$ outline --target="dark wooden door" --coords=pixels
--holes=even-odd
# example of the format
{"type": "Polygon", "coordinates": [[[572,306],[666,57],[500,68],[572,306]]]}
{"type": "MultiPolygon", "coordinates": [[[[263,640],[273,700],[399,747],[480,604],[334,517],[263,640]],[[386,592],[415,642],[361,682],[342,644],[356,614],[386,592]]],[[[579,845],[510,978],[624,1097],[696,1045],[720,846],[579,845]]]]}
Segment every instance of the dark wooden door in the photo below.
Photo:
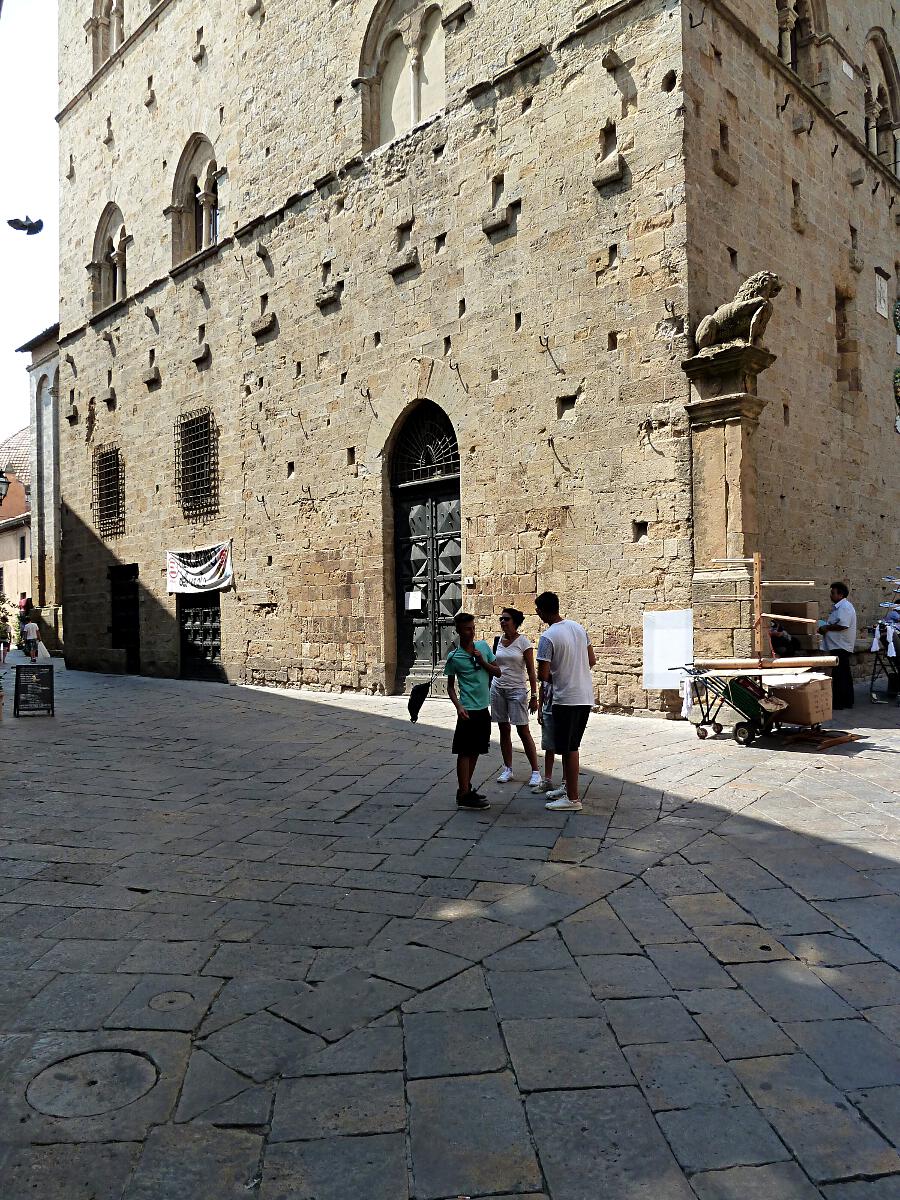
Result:
{"type": "Polygon", "coordinates": [[[110,635],[112,648],[125,650],[126,669],[127,673],[140,673],[140,626],[138,564],[125,564],[109,568],[111,607],[110,635]]]}
{"type": "Polygon", "coordinates": [[[180,635],[180,673],[182,678],[218,680],[224,679],[221,655],[221,625],[220,592],[192,594],[179,594],[178,599],[178,619],[180,635]]]}
{"type": "Polygon", "coordinates": [[[430,676],[434,668],[446,655],[454,637],[453,618],[461,605],[461,538],[460,497],[458,480],[412,491],[398,489],[394,497],[398,640],[398,685],[402,686],[430,676]]]}

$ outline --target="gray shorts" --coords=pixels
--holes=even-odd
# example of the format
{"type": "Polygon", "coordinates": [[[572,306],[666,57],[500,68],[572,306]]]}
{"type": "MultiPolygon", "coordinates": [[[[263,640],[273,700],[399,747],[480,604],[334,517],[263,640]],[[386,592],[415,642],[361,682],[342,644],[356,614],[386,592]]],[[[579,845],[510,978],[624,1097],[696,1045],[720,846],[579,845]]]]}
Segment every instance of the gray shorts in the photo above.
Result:
{"type": "Polygon", "coordinates": [[[526,689],[516,690],[506,690],[496,687],[491,688],[491,718],[496,723],[507,723],[517,726],[529,725],[529,715],[528,706],[529,694],[526,689]]]}
{"type": "Polygon", "coordinates": [[[545,751],[555,752],[554,737],[554,726],[552,709],[544,709],[542,714],[541,737],[541,749],[545,751]]]}

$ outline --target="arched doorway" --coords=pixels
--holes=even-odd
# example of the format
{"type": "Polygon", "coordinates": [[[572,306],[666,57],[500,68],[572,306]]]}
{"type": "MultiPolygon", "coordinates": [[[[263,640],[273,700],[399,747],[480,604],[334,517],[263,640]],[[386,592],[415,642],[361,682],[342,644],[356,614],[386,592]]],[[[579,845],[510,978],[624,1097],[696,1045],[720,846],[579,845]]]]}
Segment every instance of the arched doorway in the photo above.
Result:
{"type": "Polygon", "coordinates": [[[392,456],[391,478],[394,515],[395,572],[397,607],[397,685],[399,690],[431,675],[434,668],[447,653],[453,637],[453,618],[461,605],[461,528],[458,443],[448,416],[431,401],[422,401],[411,411],[397,435],[392,456]]]}

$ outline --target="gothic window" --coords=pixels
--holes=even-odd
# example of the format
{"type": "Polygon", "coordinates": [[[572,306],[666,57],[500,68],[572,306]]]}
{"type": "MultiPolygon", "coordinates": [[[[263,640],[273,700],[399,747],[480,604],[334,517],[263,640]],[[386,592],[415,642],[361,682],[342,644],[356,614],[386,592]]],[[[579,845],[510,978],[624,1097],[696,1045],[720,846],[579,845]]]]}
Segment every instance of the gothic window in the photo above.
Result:
{"type": "Polygon", "coordinates": [[[814,0],[777,0],[779,31],[779,55],[804,82],[815,83],[818,73],[816,54],[817,34],[822,34],[824,22],[816,16],[814,0]]]}
{"type": "Polygon", "coordinates": [[[219,173],[213,148],[208,139],[195,133],[188,141],[176,171],[171,206],[165,211],[172,219],[172,260],[175,265],[216,244],[219,236],[220,210],[218,177],[219,173]]]}
{"type": "Polygon", "coordinates": [[[360,81],[363,88],[363,141],[365,150],[371,150],[408,131],[421,122],[441,111],[446,102],[445,50],[441,8],[437,4],[421,0],[378,0],[364,40],[360,68],[360,81]]]}
{"type": "Polygon", "coordinates": [[[881,162],[896,173],[900,173],[900,77],[896,60],[884,35],[880,30],[872,30],[867,40],[863,73],[864,87],[864,108],[863,121],[866,144],[869,150],[878,156],[881,162]]]}
{"type": "Polygon", "coordinates": [[[127,249],[131,239],[127,234],[121,212],[117,206],[111,203],[106,206],[95,235],[92,259],[88,266],[91,282],[91,298],[92,310],[96,313],[125,298],[127,294],[127,249]]]}
{"type": "Polygon", "coordinates": [[[93,71],[96,72],[124,42],[124,0],[94,0],[92,15],[86,23],[85,28],[91,38],[93,71]]]}
{"type": "Polygon", "coordinates": [[[124,492],[124,467],[118,447],[111,445],[96,447],[93,456],[93,517],[100,534],[105,537],[120,535],[125,531],[124,492]]]}
{"type": "Polygon", "coordinates": [[[215,515],[219,507],[218,450],[218,432],[211,410],[202,409],[180,415],[175,424],[175,462],[176,492],[184,516],[188,518],[215,515]]]}

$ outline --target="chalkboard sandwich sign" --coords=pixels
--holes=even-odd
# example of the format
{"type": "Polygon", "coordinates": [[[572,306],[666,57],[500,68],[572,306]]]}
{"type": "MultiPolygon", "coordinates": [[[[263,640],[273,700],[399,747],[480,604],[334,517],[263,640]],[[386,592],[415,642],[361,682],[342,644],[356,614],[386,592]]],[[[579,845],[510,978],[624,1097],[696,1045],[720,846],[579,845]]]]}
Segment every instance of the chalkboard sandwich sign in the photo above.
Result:
{"type": "Polygon", "coordinates": [[[14,718],[25,714],[37,714],[54,715],[54,677],[52,664],[16,664],[14,700],[14,718]]]}

